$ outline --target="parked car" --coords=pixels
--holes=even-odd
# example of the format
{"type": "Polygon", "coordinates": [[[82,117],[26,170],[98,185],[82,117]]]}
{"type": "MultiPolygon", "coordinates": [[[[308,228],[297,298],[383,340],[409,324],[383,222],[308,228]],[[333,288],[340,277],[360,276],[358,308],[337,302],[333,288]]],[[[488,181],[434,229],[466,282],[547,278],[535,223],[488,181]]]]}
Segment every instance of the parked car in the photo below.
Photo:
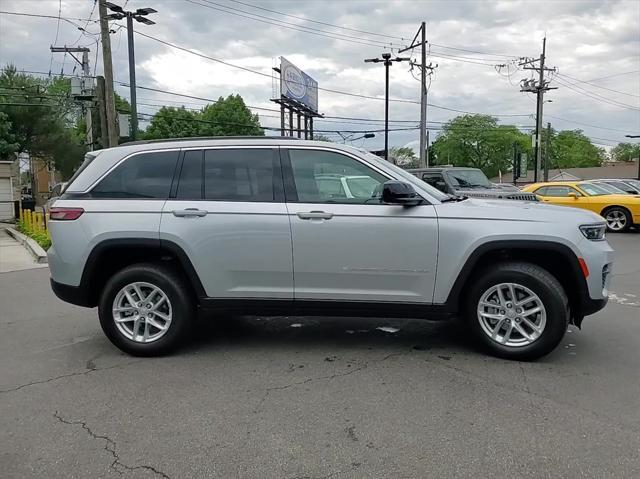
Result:
{"type": "Polygon", "coordinates": [[[483,198],[504,199],[514,200],[537,201],[536,196],[532,194],[523,192],[517,189],[498,187],[491,183],[486,176],[480,169],[474,168],[450,167],[435,167],[431,168],[408,169],[408,171],[437,189],[445,193],[460,196],[483,198]]]}
{"type": "Polygon", "coordinates": [[[316,183],[321,194],[337,199],[370,198],[374,192],[374,190],[378,183],[368,176],[358,175],[353,175],[349,176],[338,174],[317,174],[315,178],[316,183]]]}
{"type": "Polygon", "coordinates": [[[66,186],[68,182],[62,182],[56,184],[52,189],[49,195],[49,197],[45,203],[44,208],[45,212],[49,212],[51,207],[56,200],[60,197],[66,186]]]}
{"type": "Polygon", "coordinates": [[[174,349],[186,336],[197,310],[267,315],[410,317],[437,319],[464,318],[466,327],[486,350],[503,358],[535,359],[555,349],[571,323],[581,325],[583,318],[605,307],[613,253],[605,238],[605,222],[592,212],[533,203],[464,198],[443,193],[405,171],[369,153],[348,146],[284,138],[238,138],[137,142],[89,154],[51,211],[49,226],[53,244],[48,252],[52,289],[59,298],[74,304],[98,308],[99,321],[107,337],[124,352],[142,356],[162,354],[174,349]],[[322,187],[327,174],[346,179],[367,177],[367,195],[337,196],[322,187]]]}
{"type": "Polygon", "coordinates": [[[609,231],[616,232],[626,231],[634,224],[640,224],[640,199],[628,194],[611,194],[604,188],[590,181],[570,182],[559,182],[536,183],[527,186],[522,190],[534,193],[540,197],[542,201],[558,205],[587,209],[599,214],[605,218],[609,231]]]}
{"type": "Polygon", "coordinates": [[[613,186],[629,194],[637,195],[640,194],[640,184],[634,184],[638,180],[616,179],[600,179],[596,180],[591,180],[602,186],[604,184],[613,186]]]}

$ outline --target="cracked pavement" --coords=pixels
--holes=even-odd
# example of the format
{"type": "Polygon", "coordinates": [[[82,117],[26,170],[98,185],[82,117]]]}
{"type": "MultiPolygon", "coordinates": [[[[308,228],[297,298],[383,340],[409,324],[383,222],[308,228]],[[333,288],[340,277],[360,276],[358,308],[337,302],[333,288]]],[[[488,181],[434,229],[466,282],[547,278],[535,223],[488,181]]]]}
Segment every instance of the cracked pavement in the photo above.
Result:
{"type": "MultiPolygon", "coordinates": [[[[383,477],[413,478],[430,477],[551,477],[640,477],[640,321],[637,307],[614,300],[603,311],[585,320],[582,332],[572,327],[555,353],[535,363],[508,362],[479,354],[467,341],[459,325],[411,320],[312,318],[215,318],[198,326],[192,343],[170,358],[136,359],[118,352],[103,336],[94,311],[60,303],[49,290],[47,269],[0,273],[0,469],[3,478],[227,478],[231,477],[301,479],[383,477]],[[394,333],[375,329],[384,326],[400,329],[394,333]]],[[[640,234],[610,235],[610,242],[618,253],[611,289],[620,297],[640,296],[640,234]]]]}

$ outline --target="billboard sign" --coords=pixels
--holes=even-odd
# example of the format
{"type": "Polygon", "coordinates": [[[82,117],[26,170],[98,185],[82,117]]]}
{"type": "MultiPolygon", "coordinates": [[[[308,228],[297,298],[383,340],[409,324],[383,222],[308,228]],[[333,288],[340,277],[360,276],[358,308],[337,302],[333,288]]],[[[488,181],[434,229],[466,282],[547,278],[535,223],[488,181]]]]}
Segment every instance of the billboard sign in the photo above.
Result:
{"type": "Polygon", "coordinates": [[[318,112],[318,83],[308,75],[287,60],[282,56],[280,69],[281,79],[281,95],[289,99],[300,103],[314,112],[318,112]]]}

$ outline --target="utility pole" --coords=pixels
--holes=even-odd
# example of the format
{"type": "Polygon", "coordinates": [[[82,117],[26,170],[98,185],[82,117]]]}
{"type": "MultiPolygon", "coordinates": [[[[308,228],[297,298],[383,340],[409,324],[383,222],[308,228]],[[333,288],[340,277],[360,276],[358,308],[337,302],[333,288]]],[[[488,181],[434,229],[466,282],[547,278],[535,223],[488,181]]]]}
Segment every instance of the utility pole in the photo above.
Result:
{"type": "Polygon", "coordinates": [[[547,126],[547,132],[545,146],[545,156],[543,174],[543,180],[547,183],[549,175],[549,170],[551,158],[551,125],[548,121],[547,126]]]}
{"type": "Polygon", "coordinates": [[[539,171],[541,164],[541,136],[543,116],[544,93],[549,90],[558,88],[548,86],[549,81],[544,79],[545,70],[555,72],[555,68],[552,69],[545,67],[546,47],[546,37],[544,37],[542,52],[540,57],[536,59],[523,59],[519,65],[524,67],[525,70],[533,70],[539,73],[538,83],[534,80],[523,80],[520,92],[535,92],[537,97],[536,122],[534,149],[534,182],[539,181],[539,171]],[[533,65],[538,62],[539,66],[533,65]]]}
{"type": "Polygon", "coordinates": [[[426,51],[427,47],[426,32],[426,22],[423,21],[411,44],[406,48],[399,50],[399,54],[421,45],[421,62],[419,65],[421,73],[421,92],[420,96],[421,100],[420,119],[420,150],[419,155],[420,163],[420,167],[429,167],[428,152],[427,112],[427,98],[428,94],[427,81],[427,76],[432,74],[433,70],[439,65],[433,65],[432,63],[426,64],[426,51]],[[416,41],[420,34],[421,40],[418,44],[416,41]]]}
{"type": "Polygon", "coordinates": [[[372,58],[363,60],[366,63],[378,63],[383,62],[385,67],[385,139],[384,156],[386,161],[389,161],[388,154],[388,134],[389,130],[388,126],[389,116],[389,67],[395,62],[410,61],[410,58],[404,57],[397,57],[392,59],[390,53],[383,53],[380,58],[372,58]]]}
{"type": "Polygon", "coordinates": [[[105,85],[104,92],[106,116],[106,124],[101,127],[106,128],[108,141],[104,146],[106,148],[113,147],[118,145],[118,131],[116,125],[115,97],[114,90],[110,36],[107,14],[107,0],[98,0],[103,58],[103,67],[105,79],[105,85]]]}
{"type": "Polygon", "coordinates": [[[128,44],[130,100],[131,109],[130,126],[131,127],[130,136],[130,140],[136,140],[138,127],[136,90],[135,64],[133,20],[148,25],[153,25],[156,23],[145,17],[152,13],[158,13],[154,8],[141,8],[134,11],[126,11],[121,7],[109,2],[105,2],[105,6],[114,13],[108,15],[107,19],[118,20],[126,17],[127,24],[128,44]]]}
{"type": "Polygon", "coordinates": [[[94,149],[92,117],[92,109],[85,104],[86,101],[92,101],[94,96],[93,85],[93,80],[90,76],[89,55],[90,49],[86,47],[69,47],[65,46],[61,47],[50,46],[51,53],[68,53],[75,61],[81,65],[83,74],[82,78],[79,85],[77,84],[77,77],[72,78],[72,95],[74,99],[79,100],[82,104],[82,108],[85,116],[86,128],[86,143],[91,151],[94,149]],[[79,60],[73,53],[82,53],[82,60],[79,60]],[[74,87],[74,79],[77,87],[79,86],[79,92],[74,87]]]}
{"type": "Polygon", "coordinates": [[[106,104],[105,99],[105,78],[99,75],[96,79],[96,97],[101,128],[100,129],[102,146],[106,148],[109,143],[109,138],[107,128],[106,104]]]}

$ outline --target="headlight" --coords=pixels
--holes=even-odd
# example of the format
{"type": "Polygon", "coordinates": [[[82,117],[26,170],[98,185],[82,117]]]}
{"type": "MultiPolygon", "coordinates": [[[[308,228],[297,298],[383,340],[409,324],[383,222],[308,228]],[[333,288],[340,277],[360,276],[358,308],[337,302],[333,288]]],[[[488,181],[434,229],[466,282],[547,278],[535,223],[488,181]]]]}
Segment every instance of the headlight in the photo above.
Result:
{"type": "Polygon", "coordinates": [[[592,241],[601,241],[605,239],[606,224],[593,224],[591,225],[582,225],[579,227],[583,235],[588,239],[592,241]]]}

